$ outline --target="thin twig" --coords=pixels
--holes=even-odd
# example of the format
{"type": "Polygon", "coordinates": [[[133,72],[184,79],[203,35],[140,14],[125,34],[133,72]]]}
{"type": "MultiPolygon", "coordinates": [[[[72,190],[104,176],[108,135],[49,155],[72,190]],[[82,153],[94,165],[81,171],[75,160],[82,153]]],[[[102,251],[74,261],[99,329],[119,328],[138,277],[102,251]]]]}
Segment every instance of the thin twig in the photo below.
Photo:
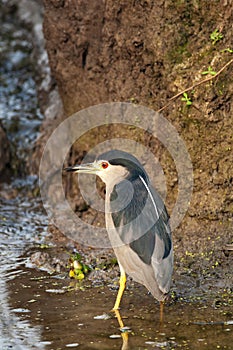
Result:
{"type": "Polygon", "coordinates": [[[214,76],[211,76],[196,83],[175,95],[168,100],[169,102],[164,106],[158,110],[156,111],[159,112],[160,112],[165,109],[169,106],[171,102],[180,96],[184,94],[184,93],[194,89],[196,87],[202,84],[212,80],[214,79],[221,74],[224,69],[228,67],[232,62],[233,64],[233,59],[232,59],[226,63],[214,76]]]}

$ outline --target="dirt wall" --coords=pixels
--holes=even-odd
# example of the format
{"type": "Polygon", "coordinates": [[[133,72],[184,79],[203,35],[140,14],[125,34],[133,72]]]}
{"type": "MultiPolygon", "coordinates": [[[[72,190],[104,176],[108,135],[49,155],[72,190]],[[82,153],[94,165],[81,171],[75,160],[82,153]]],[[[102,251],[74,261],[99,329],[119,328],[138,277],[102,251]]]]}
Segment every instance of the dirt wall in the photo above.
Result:
{"type": "MultiPolygon", "coordinates": [[[[231,1],[181,1],[163,0],[159,1],[95,0],[90,1],[44,0],[44,32],[51,70],[58,86],[66,115],[95,104],[114,101],[131,101],[157,110],[165,105],[172,96],[186,88],[207,77],[211,77],[232,59],[232,39],[233,11],[231,1]]],[[[194,191],[188,212],[183,222],[173,235],[178,259],[188,251],[199,252],[215,250],[218,259],[224,259],[224,245],[232,241],[233,192],[232,187],[233,178],[232,171],[233,152],[232,129],[233,116],[232,111],[233,83],[231,63],[217,77],[191,90],[188,94],[191,104],[181,100],[181,96],[164,109],[163,114],[174,125],[185,142],[191,157],[194,171],[194,191]]],[[[157,143],[145,138],[144,143],[159,157],[166,176],[169,195],[167,201],[168,208],[172,207],[177,193],[176,167],[165,150],[157,143]]],[[[73,159],[79,159],[85,150],[72,149],[73,159]]],[[[129,130],[128,137],[132,137],[129,130]]]]}

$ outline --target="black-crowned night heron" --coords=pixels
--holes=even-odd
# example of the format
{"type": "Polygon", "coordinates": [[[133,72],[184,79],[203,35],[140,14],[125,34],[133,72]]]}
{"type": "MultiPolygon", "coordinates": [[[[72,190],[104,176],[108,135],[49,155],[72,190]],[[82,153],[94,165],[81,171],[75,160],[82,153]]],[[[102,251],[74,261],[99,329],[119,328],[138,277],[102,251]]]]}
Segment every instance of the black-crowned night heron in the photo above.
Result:
{"type": "Polygon", "coordinates": [[[92,163],[77,165],[65,169],[68,171],[90,174],[94,174],[100,177],[106,185],[105,208],[105,216],[106,226],[110,240],[118,261],[120,270],[120,286],[113,310],[118,309],[125,288],[126,280],[126,273],[136,281],[144,285],[158,301],[163,302],[170,288],[171,279],[173,268],[173,253],[171,233],[167,211],[163,202],[159,195],[150,183],[148,176],[145,170],[138,160],[130,154],[119,150],[112,150],[101,155],[92,163]]]}

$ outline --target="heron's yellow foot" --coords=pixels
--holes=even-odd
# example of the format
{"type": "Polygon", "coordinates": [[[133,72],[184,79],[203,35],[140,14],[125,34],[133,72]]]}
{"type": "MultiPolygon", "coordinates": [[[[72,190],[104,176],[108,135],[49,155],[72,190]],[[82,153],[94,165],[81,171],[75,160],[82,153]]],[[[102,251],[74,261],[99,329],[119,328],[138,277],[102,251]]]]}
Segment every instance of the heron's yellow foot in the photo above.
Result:
{"type": "Polygon", "coordinates": [[[120,303],[122,298],[123,293],[125,289],[126,283],[126,275],[123,271],[123,273],[121,273],[120,278],[120,285],[117,296],[114,306],[112,310],[113,311],[118,310],[119,308],[120,303]]]}
{"type": "Polygon", "coordinates": [[[129,333],[128,335],[129,331],[128,330],[124,330],[124,324],[120,314],[120,311],[118,310],[114,310],[115,315],[118,321],[119,326],[121,331],[121,335],[123,342],[121,349],[122,350],[128,350],[128,343],[129,333]]]}
{"type": "Polygon", "coordinates": [[[121,333],[122,339],[123,341],[122,348],[120,349],[124,350],[128,350],[128,342],[129,336],[128,332],[123,332],[125,333],[121,333]]]}

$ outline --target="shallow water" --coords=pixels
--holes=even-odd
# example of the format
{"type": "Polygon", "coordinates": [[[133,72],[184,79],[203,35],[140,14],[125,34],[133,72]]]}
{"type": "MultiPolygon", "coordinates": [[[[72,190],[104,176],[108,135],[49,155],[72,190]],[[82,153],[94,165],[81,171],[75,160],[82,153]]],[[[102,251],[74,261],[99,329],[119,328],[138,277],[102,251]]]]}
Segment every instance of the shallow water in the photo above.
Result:
{"type": "Polygon", "coordinates": [[[14,147],[14,151],[21,162],[28,160],[28,156],[31,150],[34,141],[38,135],[39,127],[43,118],[40,112],[37,101],[37,95],[35,79],[35,68],[32,59],[32,39],[30,29],[22,25],[14,8],[13,2],[0,0],[0,18],[1,22],[0,41],[0,117],[4,127],[7,131],[7,135],[14,147]]]}
{"type": "MultiPolygon", "coordinates": [[[[1,275],[0,284],[0,334],[1,332],[0,345],[0,349],[21,349],[20,344],[20,339],[24,339],[25,343],[23,349],[32,349],[34,345],[34,339],[40,338],[39,333],[37,328],[33,329],[29,323],[23,320],[13,311],[9,301],[9,287],[7,283],[17,278],[21,279],[21,277],[24,273],[23,268],[25,260],[22,256],[25,250],[32,246],[41,244],[47,234],[47,217],[43,214],[40,201],[34,197],[30,199],[19,195],[15,198],[11,199],[6,199],[0,198],[0,236],[1,258],[0,271],[1,275]]],[[[1,188],[1,190],[9,193],[16,184],[12,183],[10,188],[6,185],[1,188]]],[[[25,179],[24,185],[27,183],[25,179]]],[[[30,184],[30,179],[27,180],[30,184]]]]}
{"type": "MultiPolygon", "coordinates": [[[[40,338],[39,328],[32,328],[30,324],[18,317],[17,313],[13,312],[8,302],[9,291],[7,283],[14,278],[23,274],[24,259],[22,255],[30,246],[34,246],[43,242],[47,229],[47,218],[43,212],[40,199],[31,197],[37,186],[37,176],[28,176],[18,179],[9,179],[9,184],[0,184],[0,237],[1,259],[0,270],[1,274],[0,285],[0,349],[33,349],[35,340],[40,338]],[[22,347],[20,339],[24,339],[22,347]]],[[[20,173],[25,173],[25,165],[28,161],[28,157],[33,146],[33,142],[37,137],[42,118],[37,105],[37,99],[36,84],[34,79],[35,73],[31,58],[32,48],[30,29],[22,25],[19,19],[13,2],[7,1],[0,1],[0,17],[1,21],[0,42],[0,118],[11,143],[11,152],[15,154],[13,168],[18,167],[20,173]]]]}
{"type": "Polygon", "coordinates": [[[90,349],[191,349],[232,349],[233,343],[233,324],[229,322],[228,307],[215,308],[211,300],[203,300],[194,302],[176,301],[165,307],[163,324],[159,321],[159,306],[143,287],[135,285],[133,289],[126,291],[122,302],[121,315],[124,326],[129,327],[127,346],[126,341],[122,337],[119,324],[114,314],[110,312],[116,293],[107,286],[97,287],[92,287],[86,283],[82,283],[82,290],[79,283],[71,283],[66,279],[62,279],[57,276],[49,276],[48,274],[24,268],[21,274],[17,274],[7,284],[10,291],[9,303],[23,323],[30,324],[36,335],[34,346],[39,349],[42,345],[47,349],[63,349],[67,348],[90,349]]]}

